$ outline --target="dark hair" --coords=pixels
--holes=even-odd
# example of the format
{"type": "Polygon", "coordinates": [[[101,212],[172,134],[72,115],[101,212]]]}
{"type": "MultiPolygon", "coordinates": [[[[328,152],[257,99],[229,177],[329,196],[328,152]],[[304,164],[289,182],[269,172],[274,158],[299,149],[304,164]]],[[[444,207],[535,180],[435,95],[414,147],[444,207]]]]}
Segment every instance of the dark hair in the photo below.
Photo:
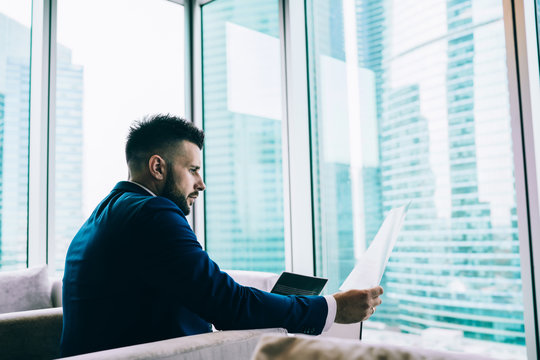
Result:
{"type": "Polygon", "coordinates": [[[181,141],[188,141],[193,143],[202,149],[204,142],[204,132],[191,123],[182,118],[171,115],[158,114],[145,117],[142,121],[137,121],[130,127],[125,150],[127,163],[134,162],[138,164],[142,161],[147,161],[152,155],[157,154],[167,158],[167,153],[171,146],[181,141]]]}

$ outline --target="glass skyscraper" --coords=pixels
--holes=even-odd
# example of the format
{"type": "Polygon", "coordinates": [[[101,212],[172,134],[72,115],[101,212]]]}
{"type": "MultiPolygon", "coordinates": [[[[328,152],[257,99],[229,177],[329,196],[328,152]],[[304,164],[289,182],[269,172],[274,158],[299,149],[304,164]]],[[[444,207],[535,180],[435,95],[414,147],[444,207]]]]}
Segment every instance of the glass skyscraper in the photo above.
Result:
{"type": "Polygon", "coordinates": [[[204,6],[202,11],[203,69],[203,99],[204,113],[203,124],[206,136],[204,155],[206,191],[205,200],[205,229],[207,249],[212,257],[222,268],[231,269],[280,272],[285,269],[282,154],[281,134],[282,130],[280,96],[275,90],[280,91],[280,82],[278,2],[265,0],[247,1],[219,0],[204,6]],[[245,73],[251,69],[253,76],[264,76],[268,73],[277,72],[277,78],[255,79],[245,73]],[[267,92],[261,96],[255,96],[252,102],[244,100],[258,91],[267,92]],[[268,57],[258,55],[267,51],[268,57]]]}
{"type": "Polygon", "coordinates": [[[312,146],[317,275],[329,277],[328,292],[336,291],[354,264],[354,252],[366,248],[389,210],[413,201],[381,284],[385,289],[384,301],[370,321],[382,323],[388,328],[421,335],[436,328],[441,336],[456,336],[521,345],[525,344],[511,137],[508,87],[502,5],[499,1],[443,0],[420,4],[416,1],[355,0],[356,43],[354,49],[347,43],[346,22],[351,20],[345,9],[345,1],[312,0],[307,2],[312,146]],[[349,62],[356,60],[359,118],[351,118],[350,86],[352,75],[349,62]],[[356,191],[362,193],[360,210],[354,205],[356,191]],[[362,143],[362,153],[354,154],[354,140],[362,143]],[[356,127],[362,131],[348,135],[356,127]]]}
{"type": "MultiPolygon", "coordinates": [[[[2,93],[2,113],[0,117],[0,183],[1,225],[0,232],[0,267],[5,270],[18,268],[26,266],[28,182],[28,164],[30,93],[30,29],[5,15],[0,14],[0,29],[5,29],[0,34],[0,93],[2,93]]],[[[73,235],[82,223],[82,98],[83,68],[71,63],[71,51],[58,44],[57,71],[57,92],[65,94],[56,102],[56,132],[62,135],[56,143],[56,214],[55,221],[56,247],[62,255],[65,251],[73,235]]]]}
{"type": "Polygon", "coordinates": [[[0,91],[3,95],[3,115],[0,119],[1,159],[0,157],[1,179],[0,246],[0,267],[7,270],[26,266],[27,213],[28,161],[29,113],[29,85],[30,71],[29,67],[30,41],[30,29],[0,13],[0,70],[0,91]]]}
{"type": "Polygon", "coordinates": [[[83,67],[72,63],[71,51],[64,46],[58,45],[56,88],[56,126],[55,151],[56,155],[55,170],[55,237],[56,257],[62,261],[55,261],[57,273],[63,273],[65,255],[72,239],[84,221],[83,214],[83,96],[83,67]]]}
{"type": "MultiPolygon", "coordinates": [[[[363,149],[361,184],[356,186],[363,192],[363,212],[355,213],[349,204],[355,188],[350,179],[354,176],[353,155],[331,157],[332,152],[344,146],[351,124],[350,113],[341,113],[335,105],[330,112],[326,109],[335,93],[346,99],[350,77],[346,71],[348,57],[344,33],[346,13],[334,1],[312,0],[307,10],[313,156],[317,273],[330,278],[330,291],[334,291],[347,275],[356,241],[353,217],[360,218],[364,231],[364,246],[368,246],[376,228],[390,209],[413,201],[382,282],[385,292],[383,304],[372,319],[407,333],[422,334],[429,329],[446,329],[446,335],[459,333],[463,337],[524,345],[524,333],[508,90],[502,9],[499,1],[434,1],[420,8],[416,1],[356,1],[356,47],[360,110],[360,126],[364,134],[357,133],[358,140],[368,145],[371,125],[366,120],[373,106],[376,119],[376,145],[363,149]],[[327,133],[340,125],[343,138],[333,138],[327,133]],[[365,99],[370,88],[373,105],[365,99]],[[334,78],[342,79],[337,87],[334,78]]],[[[349,137],[350,144],[343,153],[351,150],[354,137],[349,137]]],[[[343,102],[342,106],[351,109],[351,105],[343,102]]]]}
{"type": "Polygon", "coordinates": [[[398,316],[390,322],[407,332],[420,334],[426,328],[441,328],[461,331],[465,337],[524,345],[523,315],[515,202],[508,88],[506,75],[504,34],[501,2],[494,1],[484,4],[487,8],[475,8],[473,0],[434,3],[422,11],[422,19],[409,16],[407,9],[413,3],[401,2],[391,18],[384,21],[387,27],[380,39],[387,52],[382,61],[381,75],[383,92],[380,119],[381,182],[383,206],[385,212],[409,199],[413,201],[401,237],[391,258],[386,275],[387,297],[397,300],[398,316]],[[421,29],[422,23],[432,28],[421,29]]]}

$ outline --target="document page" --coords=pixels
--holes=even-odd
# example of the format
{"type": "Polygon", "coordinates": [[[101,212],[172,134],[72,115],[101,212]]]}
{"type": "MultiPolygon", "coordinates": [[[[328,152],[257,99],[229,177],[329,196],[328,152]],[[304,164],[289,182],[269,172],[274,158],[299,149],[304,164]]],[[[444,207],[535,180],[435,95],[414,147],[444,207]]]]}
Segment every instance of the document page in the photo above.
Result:
{"type": "Polygon", "coordinates": [[[374,287],[379,285],[391,253],[396,241],[410,203],[401,207],[394,208],[389,212],[375,237],[366,251],[361,255],[352,271],[340,287],[340,290],[344,291],[352,289],[365,289],[374,287]]]}

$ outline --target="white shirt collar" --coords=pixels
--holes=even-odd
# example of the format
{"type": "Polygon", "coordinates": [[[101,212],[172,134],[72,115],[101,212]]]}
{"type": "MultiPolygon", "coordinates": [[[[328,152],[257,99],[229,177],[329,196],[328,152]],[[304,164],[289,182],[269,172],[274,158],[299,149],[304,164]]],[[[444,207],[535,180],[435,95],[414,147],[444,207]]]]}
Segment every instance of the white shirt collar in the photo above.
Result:
{"type": "Polygon", "coordinates": [[[137,185],[145,190],[153,196],[158,196],[155,194],[150,190],[144,186],[136,182],[128,180],[128,182],[132,183],[137,185]]]}

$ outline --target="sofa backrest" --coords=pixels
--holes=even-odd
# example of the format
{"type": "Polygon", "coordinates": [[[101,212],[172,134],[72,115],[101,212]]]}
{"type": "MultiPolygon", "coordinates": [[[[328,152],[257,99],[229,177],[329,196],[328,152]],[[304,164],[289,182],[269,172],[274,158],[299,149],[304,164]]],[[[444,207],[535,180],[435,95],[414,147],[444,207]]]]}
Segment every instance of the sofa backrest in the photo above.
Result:
{"type": "MultiPolygon", "coordinates": [[[[270,291],[280,275],[274,273],[238,270],[226,270],[227,273],[237,282],[242,285],[247,286],[254,287],[261,290],[270,291]]],[[[52,307],[62,307],[62,279],[56,278],[49,278],[50,288],[50,294],[52,307]]],[[[14,311],[20,311],[19,309],[14,311]]]]}
{"type": "Polygon", "coordinates": [[[39,267],[29,268],[21,270],[0,272],[0,314],[5,313],[40,309],[52,307],[51,288],[46,265],[39,267]]]}

